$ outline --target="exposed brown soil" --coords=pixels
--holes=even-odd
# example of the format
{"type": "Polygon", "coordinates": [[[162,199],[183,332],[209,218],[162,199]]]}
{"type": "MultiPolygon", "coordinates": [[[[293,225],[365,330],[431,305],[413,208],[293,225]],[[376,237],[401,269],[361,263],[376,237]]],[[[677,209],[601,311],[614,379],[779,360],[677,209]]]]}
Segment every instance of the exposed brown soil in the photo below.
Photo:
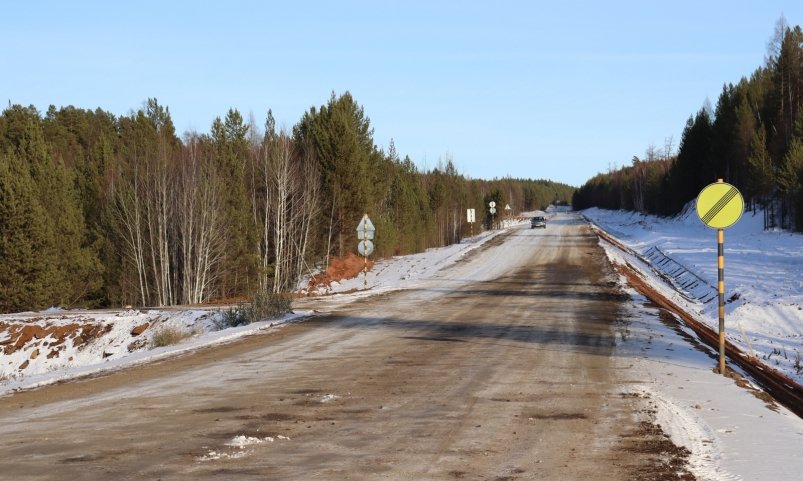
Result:
{"type": "MultiPolygon", "coordinates": [[[[40,354],[47,353],[47,358],[57,357],[63,349],[63,345],[67,342],[72,342],[75,347],[80,347],[95,338],[100,337],[109,332],[113,326],[81,321],[65,324],[59,324],[47,323],[43,325],[31,323],[37,320],[0,322],[0,333],[4,333],[8,336],[0,344],[4,355],[9,355],[21,350],[31,350],[31,359],[36,359],[40,354]]],[[[18,369],[23,370],[28,366],[27,360],[18,369]]]]}
{"type": "Polygon", "coordinates": [[[622,435],[621,451],[623,458],[639,454],[648,457],[652,462],[630,466],[630,472],[634,479],[641,481],[695,481],[696,477],[688,471],[687,464],[690,452],[687,448],[678,446],[674,444],[660,426],[648,421],[641,421],[637,427],[630,432],[622,435]]]}
{"type": "MultiPolygon", "coordinates": [[[[345,279],[351,279],[362,273],[366,265],[364,258],[350,253],[348,256],[341,258],[331,257],[329,261],[329,265],[325,272],[319,274],[310,279],[308,288],[311,290],[323,286],[330,286],[332,282],[339,282],[345,279]]],[[[367,262],[367,270],[370,271],[373,267],[374,263],[370,258],[367,262]]]]}

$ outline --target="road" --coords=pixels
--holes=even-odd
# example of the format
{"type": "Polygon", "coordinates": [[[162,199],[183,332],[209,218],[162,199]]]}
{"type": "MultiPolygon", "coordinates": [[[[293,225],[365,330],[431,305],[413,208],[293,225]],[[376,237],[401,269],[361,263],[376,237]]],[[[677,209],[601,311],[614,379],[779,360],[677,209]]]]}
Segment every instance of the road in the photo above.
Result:
{"type": "Polygon", "coordinates": [[[665,456],[661,433],[647,425],[643,402],[625,394],[629,373],[616,368],[614,339],[624,298],[612,281],[611,270],[591,231],[574,214],[560,214],[544,229],[515,228],[503,233],[415,288],[365,298],[342,307],[328,308],[326,300],[303,300],[303,307],[328,311],[312,319],[229,344],[118,373],[20,393],[0,399],[0,479],[17,480],[107,479],[364,480],[664,479],[645,476],[658,470],[657,456],[665,456]]]}

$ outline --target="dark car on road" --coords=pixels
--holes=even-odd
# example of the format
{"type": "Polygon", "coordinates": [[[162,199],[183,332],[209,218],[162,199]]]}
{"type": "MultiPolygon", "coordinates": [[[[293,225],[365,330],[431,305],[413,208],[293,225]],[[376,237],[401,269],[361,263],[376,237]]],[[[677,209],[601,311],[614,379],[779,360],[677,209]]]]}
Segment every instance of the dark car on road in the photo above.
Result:
{"type": "Polygon", "coordinates": [[[541,216],[536,216],[531,219],[531,228],[546,228],[546,221],[545,217],[541,216]]]}

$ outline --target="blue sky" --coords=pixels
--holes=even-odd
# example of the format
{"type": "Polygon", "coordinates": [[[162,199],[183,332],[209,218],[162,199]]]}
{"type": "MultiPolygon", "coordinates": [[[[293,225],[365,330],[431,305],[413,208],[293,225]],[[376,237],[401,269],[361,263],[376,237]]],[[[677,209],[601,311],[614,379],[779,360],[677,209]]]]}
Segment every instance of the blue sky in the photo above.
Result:
{"type": "Polygon", "coordinates": [[[234,107],[263,125],[267,109],[272,109],[279,125],[290,129],[310,107],[325,104],[331,94],[349,90],[371,119],[376,144],[385,149],[392,137],[401,155],[408,155],[421,167],[432,168],[441,160],[452,158],[461,173],[474,178],[514,177],[545,178],[577,185],[609,167],[628,163],[634,154],[642,157],[649,143],[660,147],[672,136],[676,148],[686,120],[709,99],[714,105],[725,82],[737,82],[763,64],[776,21],[783,14],[790,25],[803,24],[803,1],[791,1],[539,2],[513,1],[480,2],[386,1],[293,2],[225,1],[47,2],[33,0],[3,5],[0,92],[3,102],[35,106],[44,112],[50,104],[103,109],[120,116],[137,109],[151,96],[168,106],[178,131],[207,132],[214,118],[234,107]]]}

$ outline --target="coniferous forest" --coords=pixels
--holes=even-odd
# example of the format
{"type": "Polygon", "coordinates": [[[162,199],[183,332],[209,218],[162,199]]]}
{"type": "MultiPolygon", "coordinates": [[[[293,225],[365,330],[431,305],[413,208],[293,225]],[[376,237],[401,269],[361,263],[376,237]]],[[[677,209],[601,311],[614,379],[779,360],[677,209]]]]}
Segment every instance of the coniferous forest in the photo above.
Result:
{"type": "Polygon", "coordinates": [[[789,27],[782,17],[778,22],[768,48],[766,63],[736,85],[726,84],[714,109],[707,102],[701,110],[688,119],[675,155],[670,138],[663,148],[649,146],[644,159],[634,157],[628,166],[597,175],[585,183],[573,196],[573,206],[578,209],[594,206],[611,209],[631,210],[660,215],[675,215],[707,185],[721,178],[740,189],[750,208],[764,207],[765,227],[803,230],[803,33],[799,26],[789,27]]]}
{"type": "Polygon", "coordinates": [[[208,133],[189,132],[178,136],[167,107],[149,98],[138,111],[119,117],[105,111],[51,106],[43,116],[36,108],[10,104],[0,117],[0,312],[56,307],[155,306],[198,303],[247,297],[259,292],[290,292],[300,279],[325,265],[330,256],[344,257],[356,250],[356,226],[364,212],[370,215],[377,229],[375,256],[386,257],[454,243],[469,234],[465,208],[475,207],[478,221],[489,218],[488,201],[511,205],[514,212],[542,209],[554,201],[569,202],[575,188],[550,181],[517,179],[475,180],[461,175],[450,158],[423,172],[407,157],[402,158],[391,142],[386,149],[376,147],[369,118],[349,93],[333,95],[325,105],[310,108],[290,131],[277,130],[271,111],[264,120],[246,119],[235,109],[214,120],[208,133]]]}

